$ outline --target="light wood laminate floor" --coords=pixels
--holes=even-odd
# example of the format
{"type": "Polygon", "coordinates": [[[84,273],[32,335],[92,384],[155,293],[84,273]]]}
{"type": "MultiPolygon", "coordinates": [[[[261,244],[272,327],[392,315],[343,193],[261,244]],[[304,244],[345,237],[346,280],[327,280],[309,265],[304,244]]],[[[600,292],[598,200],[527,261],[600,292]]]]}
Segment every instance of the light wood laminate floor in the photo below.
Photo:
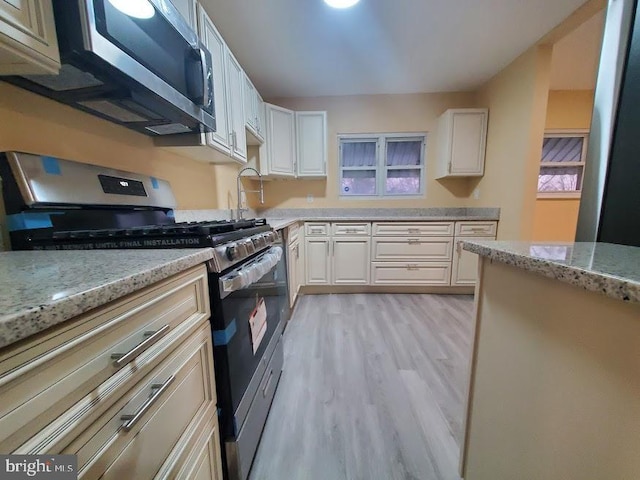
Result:
{"type": "Polygon", "coordinates": [[[293,316],[285,332],[285,360],[283,373],[250,475],[250,480],[384,480],[389,479],[458,480],[459,442],[462,423],[468,364],[471,347],[473,298],[469,296],[435,295],[399,295],[358,294],[354,295],[321,295],[300,297],[293,316]]]}

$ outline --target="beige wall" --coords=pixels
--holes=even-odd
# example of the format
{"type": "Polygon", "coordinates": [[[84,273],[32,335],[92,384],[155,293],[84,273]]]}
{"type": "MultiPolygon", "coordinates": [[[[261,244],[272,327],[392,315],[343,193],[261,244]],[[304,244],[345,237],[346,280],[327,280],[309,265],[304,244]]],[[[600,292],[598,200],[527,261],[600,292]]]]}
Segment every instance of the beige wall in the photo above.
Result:
{"type": "MultiPolygon", "coordinates": [[[[563,199],[541,198],[536,201],[534,214],[532,239],[538,241],[573,241],[575,237],[580,199],[563,199]]],[[[593,106],[593,90],[576,90],[574,91],[549,91],[546,119],[546,129],[584,129],[588,130],[590,126],[593,106]]]]}
{"type": "Polygon", "coordinates": [[[437,117],[448,108],[474,107],[476,96],[472,93],[441,93],[436,94],[382,95],[370,95],[335,97],[270,99],[272,103],[295,110],[326,110],[328,118],[328,175],[326,180],[286,180],[267,182],[265,190],[265,206],[287,208],[350,207],[383,207],[381,208],[464,206],[470,193],[468,181],[460,180],[447,183],[434,180],[434,164],[437,145],[435,131],[437,117]],[[427,132],[427,168],[426,197],[422,199],[360,200],[344,200],[339,198],[338,179],[338,150],[337,135],[347,133],[378,133],[383,132],[427,132]],[[308,194],[314,195],[314,203],[307,203],[308,194]]]}
{"type": "Polygon", "coordinates": [[[235,196],[235,174],[238,166],[232,165],[214,166],[188,159],[154,146],[151,138],[18,88],[0,82],[0,151],[16,150],[53,155],[62,158],[96,164],[129,171],[151,175],[170,181],[180,209],[204,209],[227,208],[235,196]]]}
{"type": "Polygon", "coordinates": [[[480,200],[469,201],[469,206],[497,206],[502,209],[497,238],[508,240],[515,239],[526,240],[531,238],[537,186],[536,185],[539,159],[544,131],[551,61],[551,46],[532,47],[487,83],[479,92],[479,106],[489,107],[489,126],[488,130],[485,174],[478,186],[480,190],[480,200]]]}

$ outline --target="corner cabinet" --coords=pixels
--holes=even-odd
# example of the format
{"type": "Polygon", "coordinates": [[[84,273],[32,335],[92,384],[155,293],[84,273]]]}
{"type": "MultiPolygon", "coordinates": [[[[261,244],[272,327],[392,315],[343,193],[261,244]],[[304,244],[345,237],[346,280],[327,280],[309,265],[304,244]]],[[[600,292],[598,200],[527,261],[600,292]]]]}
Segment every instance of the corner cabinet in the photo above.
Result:
{"type": "Polygon", "coordinates": [[[297,149],[297,177],[301,178],[306,177],[315,178],[327,176],[327,114],[323,111],[300,111],[295,113],[297,149]]]}
{"type": "Polygon", "coordinates": [[[249,77],[244,73],[244,103],[246,128],[252,137],[247,144],[262,144],[264,141],[264,102],[249,77]]]}
{"type": "Polygon", "coordinates": [[[462,249],[461,241],[488,240],[496,240],[497,222],[457,222],[456,227],[454,241],[456,246],[453,261],[451,284],[453,286],[473,286],[476,284],[478,275],[478,255],[462,249]]]}
{"type": "MultiPolygon", "coordinates": [[[[266,130],[267,140],[264,147],[261,152],[266,152],[266,173],[263,168],[263,174],[275,176],[294,177],[296,172],[295,129],[295,113],[290,110],[270,104],[265,104],[266,118],[266,130]]],[[[263,156],[261,153],[261,167],[263,156]]]]}
{"type": "Polygon", "coordinates": [[[53,74],[57,74],[61,68],[55,25],[52,0],[0,0],[0,75],[53,74]]]}
{"type": "Polygon", "coordinates": [[[311,111],[297,112],[267,103],[264,108],[266,117],[265,142],[260,149],[260,171],[263,176],[298,178],[317,178],[326,177],[327,151],[327,114],[323,111],[311,111]]]}
{"type": "Polygon", "coordinates": [[[438,154],[435,179],[451,177],[471,177],[482,176],[484,172],[485,155],[488,118],[488,109],[450,109],[438,118],[438,154]]]}

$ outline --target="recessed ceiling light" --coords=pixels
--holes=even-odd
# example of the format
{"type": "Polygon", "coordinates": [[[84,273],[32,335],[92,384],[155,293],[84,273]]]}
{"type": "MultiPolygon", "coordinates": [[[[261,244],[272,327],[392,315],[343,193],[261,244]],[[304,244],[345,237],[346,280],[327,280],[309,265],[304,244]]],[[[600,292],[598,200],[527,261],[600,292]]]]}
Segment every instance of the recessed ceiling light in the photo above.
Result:
{"type": "Polygon", "coordinates": [[[155,9],[151,3],[147,0],[109,0],[109,2],[117,9],[123,13],[134,18],[146,19],[152,18],[155,14],[155,9]]]}
{"type": "Polygon", "coordinates": [[[334,8],[337,8],[342,9],[351,7],[358,3],[361,0],[324,0],[326,4],[334,8]]]}

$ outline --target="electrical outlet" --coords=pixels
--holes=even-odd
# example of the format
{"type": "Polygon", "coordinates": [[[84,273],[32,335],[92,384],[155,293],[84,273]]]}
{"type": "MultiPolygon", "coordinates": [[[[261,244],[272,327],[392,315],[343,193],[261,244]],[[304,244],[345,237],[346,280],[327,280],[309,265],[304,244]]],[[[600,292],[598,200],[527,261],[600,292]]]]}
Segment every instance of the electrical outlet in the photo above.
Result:
{"type": "Polygon", "coordinates": [[[307,203],[313,203],[314,201],[314,196],[312,194],[308,194],[307,197],[307,203]]]}
{"type": "Polygon", "coordinates": [[[473,192],[473,198],[475,199],[479,199],[480,195],[480,191],[479,187],[476,187],[473,192]]]}

